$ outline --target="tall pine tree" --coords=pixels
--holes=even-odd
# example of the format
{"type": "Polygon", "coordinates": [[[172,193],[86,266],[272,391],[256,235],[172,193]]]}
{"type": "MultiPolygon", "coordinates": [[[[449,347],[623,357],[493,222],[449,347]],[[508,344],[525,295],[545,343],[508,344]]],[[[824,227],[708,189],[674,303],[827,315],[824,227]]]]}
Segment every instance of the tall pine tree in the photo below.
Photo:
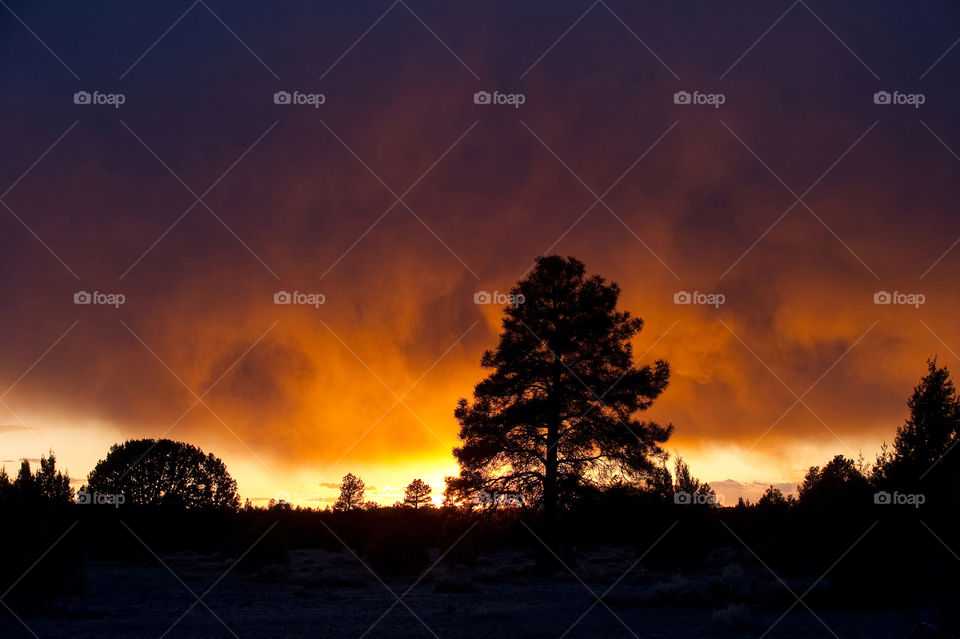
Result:
{"type": "Polygon", "coordinates": [[[643,321],[617,309],[620,287],[597,276],[587,276],[583,262],[555,255],[539,258],[532,272],[511,290],[515,303],[507,307],[498,346],[482,355],[481,366],[491,373],[475,387],[473,402],[461,399],[456,410],[462,444],[453,450],[462,470],[457,478],[447,478],[450,491],[465,499],[476,493],[522,493],[525,503],[543,506],[547,521],[553,520],[558,510],[581,486],[643,481],[656,469],[651,457],[664,454],[660,445],[669,438],[673,428],[639,420],[638,414],[650,406],[667,386],[670,370],[665,360],[644,366],[634,365],[631,341],[643,327],[643,321]]]}

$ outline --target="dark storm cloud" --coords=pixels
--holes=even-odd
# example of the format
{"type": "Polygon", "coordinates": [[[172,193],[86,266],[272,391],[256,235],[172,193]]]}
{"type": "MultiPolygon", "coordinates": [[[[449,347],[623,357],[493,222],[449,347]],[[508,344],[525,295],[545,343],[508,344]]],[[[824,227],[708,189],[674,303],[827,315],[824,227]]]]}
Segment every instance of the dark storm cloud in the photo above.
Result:
{"type": "Polygon", "coordinates": [[[7,399],[16,412],[38,406],[66,421],[103,420],[132,435],[216,433],[228,445],[301,462],[334,461],[347,449],[359,460],[445,453],[455,431],[450,410],[480,376],[476,361],[498,332],[495,311],[473,305],[476,290],[506,290],[544,250],[574,255],[624,288],[624,305],[647,320],[638,353],[678,322],[648,356],[672,361],[675,380],[654,413],[688,442],[738,442],[776,458],[796,439],[830,442],[864,434],[888,439],[926,356],[960,344],[949,318],[959,306],[951,281],[960,254],[951,253],[922,277],[960,234],[954,208],[960,165],[945,146],[960,149],[956,85],[960,54],[950,54],[919,80],[960,32],[956,7],[850,9],[809,3],[836,36],[799,5],[737,63],[738,59],[790,5],[644,7],[612,2],[596,8],[541,58],[586,6],[409,3],[444,43],[399,5],[341,59],[337,60],[387,8],[209,4],[243,40],[242,44],[200,5],[149,51],[150,44],[190,5],[149,8],[11,5],[79,77],[78,81],[9,14],[0,18],[0,131],[8,150],[0,160],[0,188],[11,211],[0,210],[0,286],[9,312],[0,314],[0,378],[9,385],[43,356],[7,399]],[[876,307],[871,300],[877,290],[926,292],[923,309],[876,307]],[[723,291],[727,302],[717,309],[672,304],[676,291],[723,291]],[[926,93],[923,108],[873,104],[878,90],[926,93]],[[73,104],[78,90],[125,94],[122,108],[73,104]],[[274,105],[273,94],[278,90],[325,94],[323,106],[274,105]],[[525,94],[522,107],[473,104],[477,90],[525,94]],[[124,294],[120,308],[74,305],[76,291],[124,294]],[[321,307],[274,305],[280,290],[325,294],[321,307]],[[676,91],[725,94],[721,108],[673,103],[676,91]],[[783,412],[827,371],[803,405],[783,412]],[[25,176],[24,172],[69,128],[69,133],[25,176]]]}

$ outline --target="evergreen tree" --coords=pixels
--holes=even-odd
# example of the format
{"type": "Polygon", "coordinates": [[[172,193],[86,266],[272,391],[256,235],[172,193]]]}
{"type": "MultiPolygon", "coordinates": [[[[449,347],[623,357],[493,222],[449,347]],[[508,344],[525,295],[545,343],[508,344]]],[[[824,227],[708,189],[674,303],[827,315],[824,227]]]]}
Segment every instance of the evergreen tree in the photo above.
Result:
{"type": "Polygon", "coordinates": [[[669,366],[664,360],[645,366],[634,365],[631,341],[643,327],[643,321],[617,309],[620,287],[597,276],[587,276],[583,262],[554,255],[539,258],[534,269],[511,290],[512,302],[506,309],[497,349],[484,353],[480,365],[492,372],[475,387],[473,402],[461,399],[455,412],[462,444],[453,451],[461,467],[460,476],[448,479],[449,486],[463,498],[482,490],[492,494],[521,493],[527,503],[543,506],[546,521],[552,521],[558,508],[582,487],[598,487],[624,482],[639,484],[656,472],[655,459],[673,428],[637,419],[668,386],[669,366]]]}
{"type": "Polygon", "coordinates": [[[406,488],[403,504],[411,507],[415,509],[431,505],[432,503],[431,496],[432,488],[421,479],[417,478],[412,481],[406,488]]]}
{"type": "Polygon", "coordinates": [[[74,492],[70,485],[69,477],[56,469],[56,457],[51,449],[48,457],[41,457],[40,466],[35,475],[35,483],[41,497],[56,503],[68,503],[72,501],[74,492]]]}
{"type": "Polygon", "coordinates": [[[364,503],[365,484],[360,478],[349,473],[342,479],[340,496],[334,506],[334,510],[341,511],[349,511],[358,509],[362,507],[364,503]]]}
{"type": "Polygon", "coordinates": [[[907,403],[909,411],[908,419],[898,429],[891,449],[885,446],[878,457],[873,476],[875,484],[885,489],[912,492],[937,493],[942,498],[931,501],[945,503],[956,502],[960,496],[960,452],[953,450],[960,441],[960,401],[947,368],[938,366],[935,358],[927,361],[928,372],[914,389],[907,403]]]}

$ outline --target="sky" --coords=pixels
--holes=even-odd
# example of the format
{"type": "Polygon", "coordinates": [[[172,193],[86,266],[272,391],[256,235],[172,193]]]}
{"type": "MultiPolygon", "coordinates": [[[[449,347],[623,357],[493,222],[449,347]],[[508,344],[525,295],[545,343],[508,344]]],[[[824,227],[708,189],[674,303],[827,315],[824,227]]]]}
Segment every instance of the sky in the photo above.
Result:
{"type": "Polygon", "coordinates": [[[413,477],[423,477],[440,493],[444,475],[456,474],[454,406],[482,377],[480,355],[496,344],[502,308],[474,302],[477,292],[507,292],[542,253],[570,254],[622,288],[621,306],[646,322],[634,346],[641,364],[664,358],[672,365],[672,383],[646,416],[676,427],[669,445],[728,500],[798,483],[807,468],[840,453],[870,461],[905,419],[905,402],[930,356],[958,368],[959,160],[960,7],[948,2],[562,2],[174,2],[145,4],[4,1],[0,7],[0,411],[0,460],[9,468],[52,449],[78,483],[115,441],[162,436],[190,442],[224,459],[244,497],[326,505],[347,471],[365,478],[372,498],[391,504],[413,477]],[[291,305],[274,303],[282,291],[299,294],[291,305]]]}

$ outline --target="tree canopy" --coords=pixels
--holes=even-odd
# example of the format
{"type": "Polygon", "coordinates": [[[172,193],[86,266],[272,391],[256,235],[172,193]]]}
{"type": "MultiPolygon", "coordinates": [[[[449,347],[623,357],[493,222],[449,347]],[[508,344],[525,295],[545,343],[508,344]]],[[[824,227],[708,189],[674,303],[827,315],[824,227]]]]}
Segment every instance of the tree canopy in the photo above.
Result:
{"type": "Polygon", "coordinates": [[[907,420],[897,430],[892,450],[884,449],[877,461],[874,478],[881,482],[893,482],[899,484],[915,484],[929,474],[939,477],[950,474],[955,480],[960,468],[960,454],[951,450],[960,439],[960,402],[948,369],[937,365],[936,358],[927,361],[928,372],[919,382],[908,401],[909,414],[907,420]]]}
{"type": "Polygon", "coordinates": [[[75,493],[70,485],[69,475],[56,469],[56,457],[51,449],[48,456],[41,456],[39,466],[36,471],[32,471],[28,460],[22,460],[16,478],[11,481],[5,469],[0,467],[0,497],[7,495],[15,495],[19,498],[26,501],[36,501],[40,500],[60,504],[70,503],[75,493]]]}
{"type": "Polygon", "coordinates": [[[461,467],[460,476],[448,479],[448,487],[463,499],[482,490],[491,494],[520,493],[527,503],[543,506],[548,519],[582,487],[644,482],[657,468],[651,458],[665,455],[660,445],[668,440],[673,428],[639,420],[638,414],[649,407],[668,385],[669,365],[663,360],[642,367],[634,364],[631,340],[641,331],[644,321],[616,308],[621,288],[596,275],[588,276],[583,262],[554,255],[539,258],[532,272],[511,290],[513,303],[507,306],[497,349],[483,353],[480,365],[491,373],[475,387],[472,403],[460,398],[455,414],[462,443],[453,452],[461,467]]]}
{"type": "Polygon", "coordinates": [[[431,497],[432,489],[428,484],[418,477],[412,481],[405,489],[403,504],[411,507],[415,509],[432,505],[431,497]]]}
{"type": "Polygon", "coordinates": [[[192,445],[167,439],[139,439],[113,445],[105,459],[99,461],[88,477],[87,490],[103,494],[123,494],[127,504],[172,506],[188,509],[219,508],[237,509],[239,505],[236,483],[220,459],[192,445]]]}
{"type": "Polygon", "coordinates": [[[365,485],[362,479],[349,473],[342,479],[340,496],[334,505],[334,510],[341,511],[349,511],[361,508],[364,504],[364,499],[365,485]]]}
{"type": "Polygon", "coordinates": [[[872,490],[869,481],[864,474],[861,464],[842,455],[837,455],[822,467],[814,466],[809,468],[802,483],[797,486],[798,501],[805,506],[826,506],[847,507],[857,503],[867,503],[872,490]]]}

